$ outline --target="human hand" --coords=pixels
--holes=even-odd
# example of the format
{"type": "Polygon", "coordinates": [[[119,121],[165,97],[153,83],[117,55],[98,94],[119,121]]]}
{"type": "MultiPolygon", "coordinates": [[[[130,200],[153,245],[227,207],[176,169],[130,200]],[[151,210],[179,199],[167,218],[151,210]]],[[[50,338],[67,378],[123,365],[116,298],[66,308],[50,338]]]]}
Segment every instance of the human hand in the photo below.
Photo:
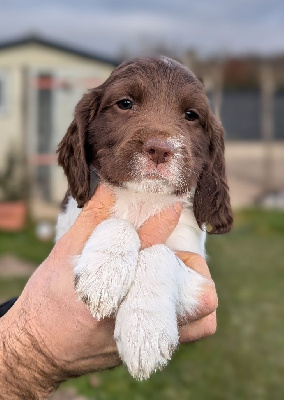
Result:
{"type": "Polygon", "coordinates": [[[184,263],[188,267],[189,267],[207,279],[207,283],[204,285],[199,304],[199,308],[193,318],[186,323],[181,324],[179,331],[180,339],[180,343],[183,343],[195,341],[207,336],[213,335],[215,332],[217,327],[216,312],[218,305],[218,299],[214,282],[212,279],[207,263],[203,257],[196,253],[177,251],[176,254],[184,263]]]}
{"type": "Polygon", "coordinates": [[[112,319],[108,319],[98,322],[90,315],[84,303],[78,301],[74,290],[72,261],[71,257],[80,253],[95,227],[103,220],[109,217],[109,213],[114,203],[114,196],[108,188],[100,186],[93,197],[84,208],[72,227],[55,245],[47,259],[42,263],[31,277],[18,300],[9,312],[1,319],[0,332],[0,398],[29,399],[46,398],[60,382],[71,376],[83,374],[88,371],[117,365],[120,361],[116,351],[113,335],[114,324],[112,319]]]}
{"type": "MultiPolygon", "coordinates": [[[[207,279],[207,283],[205,284],[202,292],[198,310],[196,312],[195,316],[188,321],[180,321],[179,335],[180,343],[192,342],[214,334],[217,327],[216,310],[218,306],[218,297],[216,291],[215,284],[211,277],[210,271],[204,258],[196,253],[181,251],[174,252],[183,262],[186,266],[192,269],[207,279]]],[[[141,248],[149,247],[153,245],[166,242],[171,233],[174,229],[178,221],[174,217],[174,211],[179,219],[182,208],[180,203],[176,203],[171,210],[170,219],[166,216],[162,219],[160,214],[154,216],[145,222],[138,232],[141,243],[141,248]]]]}
{"type": "MultiPolygon", "coordinates": [[[[207,282],[204,286],[199,304],[199,307],[193,319],[189,321],[181,321],[179,332],[180,343],[192,342],[214,334],[217,327],[216,310],[218,306],[218,299],[214,282],[211,277],[210,271],[204,258],[196,253],[181,251],[174,252],[184,263],[188,267],[189,267],[207,279],[207,282]]],[[[182,208],[180,203],[176,203],[171,210],[172,214],[168,214],[173,218],[161,218],[161,215],[156,215],[145,222],[138,232],[141,243],[141,248],[149,247],[155,244],[164,243],[168,238],[178,222],[174,217],[174,211],[179,219],[182,208]]]]}
{"type": "MultiPolygon", "coordinates": [[[[46,398],[61,382],[71,376],[84,374],[93,371],[113,367],[120,363],[113,337],[114,322],[111,317],[97,322],[90,314],[84,303],[77,300],[73,282],[73,271],[70,258],[80,253],[92,232],[99,223],[108,217],[115,200],[112,191],[101,184],[72,227],[56,244],[48,257],[31,277],[22,294],[12,309],[1,319],[0,334],[0,380],[4,398],[23,399],[46,398]]],[[[142,248],[155,244],[165,242],[178,222],[182,206],[178,203],[174,206],[149,219],[140,229],[139,234],[142,248]]],[[[181,342],[188,341],[204,336],[208,332],[201,318],[212,312],[216,304],[213,300],[212,287],[209,287],[210,296],[204,292],[204,308],[199,310],[199,320],[190,323],[195,333],[191,334],[190,326],[181,327],[181,342]]],[[[197,264],[190,258],[191,268],[198,268],[197,264]]],[[[204,273],[204,264],[201,269],[204,273]]]]}

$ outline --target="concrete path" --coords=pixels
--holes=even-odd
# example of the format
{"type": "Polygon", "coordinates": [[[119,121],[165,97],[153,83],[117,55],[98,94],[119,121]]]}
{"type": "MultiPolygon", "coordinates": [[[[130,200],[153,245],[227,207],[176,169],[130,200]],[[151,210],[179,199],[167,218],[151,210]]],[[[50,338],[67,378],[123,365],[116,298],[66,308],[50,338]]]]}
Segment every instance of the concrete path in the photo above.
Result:
{"type": "Polygon", "coordinates": [[[16,277],[28,277],[33,273],[36,268],[37,267],[33,264],[29,262],[23,260],[11,254],[6,254],[0,257],[0,278],[3,277],[7,277],[11,278],[16,277]]]}

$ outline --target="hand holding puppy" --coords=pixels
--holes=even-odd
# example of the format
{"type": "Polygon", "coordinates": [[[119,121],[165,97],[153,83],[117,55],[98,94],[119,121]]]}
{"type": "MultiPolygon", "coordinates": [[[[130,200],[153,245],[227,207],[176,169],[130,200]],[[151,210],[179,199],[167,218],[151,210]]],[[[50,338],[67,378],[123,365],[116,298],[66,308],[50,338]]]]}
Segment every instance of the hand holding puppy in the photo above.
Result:
{"type": "MultiPolygon", "coordinates": [[[[0,398],[27,399],[39,398],[44,399],[63,381],[74,375],[78,376],[89,372],[113,367],[121,363],[113,337],[114,320],[108,317],[98,322],[91,316],[85,304],[77,300],[73,280],[73,270],[69,256],[80,254],[86,242],[97,225],[109,217],[110,210],[114,203],[114,197],[109,189],[101,184],[93,197],[86,205],[74,224],[69,230],[56,244],[48,257],[33,274],[20,297],[12,309],[1,319],[0,332],[0,381],[1,391],[0,398]]],[[[196,319],[180,327],[180,343],[189,342],[214,333],[216,326],[216,317],[217,297],[212,280],[204,290],[196,319]]],[[[138,232],[142,247],[148,247],[154,244],[164,243],[178,222],[181,207],[178,203],[173,207],[169,208],[145,222],[138,232]],[[159,219],[159,231],[155,230],[159,219]]],[[[178,256],[187,265],[205,277],[211,279],[208,268],[202,257],[194,253],[178,252],[178,256]]]]}

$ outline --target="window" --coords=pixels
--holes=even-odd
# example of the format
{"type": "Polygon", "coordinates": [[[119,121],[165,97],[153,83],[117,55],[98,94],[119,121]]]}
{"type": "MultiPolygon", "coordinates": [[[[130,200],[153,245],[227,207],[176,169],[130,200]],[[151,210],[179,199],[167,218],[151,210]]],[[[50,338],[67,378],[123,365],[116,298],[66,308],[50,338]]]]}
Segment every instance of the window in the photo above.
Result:
{"type": "MultiPolygon", "coordinates": [[[[37,107],[37,150],[38,154],[47,154],[52,152],[53,126],[53,86],[52,88],[53,79],[52,75],[48,73],[38,75],[37,107]]],[[[51,201],[51,170],[50,165],[39,165],[37,171],[37,182],[43,199],[47,201],[51,201]]]]}
{"type": "Polygon", "coordinates": [[[7,76],[5,72],[0,71],[0,114],[7,111],[7,76]]]}

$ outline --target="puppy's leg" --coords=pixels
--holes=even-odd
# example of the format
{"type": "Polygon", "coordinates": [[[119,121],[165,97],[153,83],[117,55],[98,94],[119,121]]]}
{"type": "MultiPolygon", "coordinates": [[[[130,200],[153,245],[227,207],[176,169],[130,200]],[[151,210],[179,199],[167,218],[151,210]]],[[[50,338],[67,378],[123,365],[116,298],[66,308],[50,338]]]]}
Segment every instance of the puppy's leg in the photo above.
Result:
{"type": "Polygon", "coordinates": [[[138,379],[146,379],[154,370],[162,368],[167,363],[178,343],[178,332],[176,315],[177,285],[175,275],[177,261],[173,252],[163,245],[155,245],[151,247],[140,251],[138,261],[137,268],[134,281],[127,296],[120,306],[116,317],[115,338],[120,356],[127,366],[132,376],[138,379]]]}
{"type": "Polygon", "coordinates": [[[204,285],[209,283],[209,281],[198,273],[193,270],[185,265],[177,256],[176,259],[176,273],[178,288],[178,292],[177,311],[178,319],[180,323],[185,323],[193,319],[202,300],[201,295],[204,285]]]}
{"type": "Polygon", "coordinates": [[[113,218],[102,222],[96,228],[87,242],[80,256],[76,257],[74,270],[76,291],[81,299],[87,304],[93,316],[98,319],[108,316],[115,313],[119,305],[128,292],[133,281],[137,263],[138,253],[140,246],[140,241],[137,233],[131,224],[125,220],[113,218]]]}

